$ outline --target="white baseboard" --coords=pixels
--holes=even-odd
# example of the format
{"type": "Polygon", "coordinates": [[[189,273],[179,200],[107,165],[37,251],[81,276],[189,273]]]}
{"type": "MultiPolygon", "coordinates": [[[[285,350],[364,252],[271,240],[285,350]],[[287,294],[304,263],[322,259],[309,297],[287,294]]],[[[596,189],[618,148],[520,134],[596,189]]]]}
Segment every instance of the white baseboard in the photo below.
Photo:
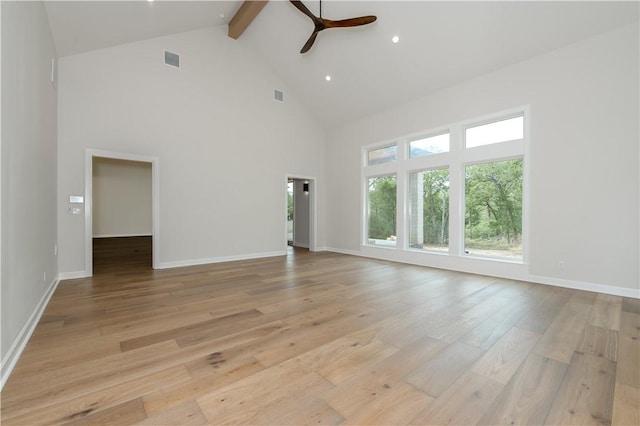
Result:
{"type": "Polygon", "coordinates": [[[323,247],[317,250],[320,251],[326,251],[333,252],[341,254],[358,256],[362,257],[366,257],[360,252],[356,250],[341,249],[332,247],[323,247]]]}
{"type": "Polygon", "coordinates": [[[633,289],[593,283],[567,280],[551,277],[535,276],[531,276],[530,281],[541,284],[551,285],[560,287],[606,294],[617,296],[640,299],[640,289],[633,289]]]}
{"type": "Polygon", "coordinates": [[[160,262],[155,269],[166,269],[179,267],[194,266],[208,264],[218,263],[242,260],[247,260],[271,257],[282,256],[286,256],[286,250],[280,250],[282,251],[266,252],[249,254],[245,255],[225,256],[220,257],[199,259],[168,262],[160,262]]]}
{"type": "Polygon", "coordinates": [[[111,238],[132,237],[150,237],[153,235],[150,233],[135,233],[131,234],[109,234],[97,235],[93,235],[93,238],[111,238]]]}
{"type": "Polygon", "coordinates": [[[634,289],[587,282],[568,280],[552,277],[533,275],[526,273],[510,273],[508,269],[503,269],[503,273],[491,275],[490,273],[482,271],[476,271],[466,268],[457,268],[450,266],[435,266],[409,260],[388,257],[383,254],[379,256],[361,253],[361,251],[335,248],[331,247],[323,247],[321,251],[327,251],[368,258],[411,264],[420,266],[451,270],[458,272],[496,276],[500,278],[510,279],[530,282],[540,284],[593,292],[625,297],[640,299],[640,289],[634,289]]]}
{"type": "Polygon", "coordinates": [[[82,278],[86,278],[91,276],[89,275],[88,275],[86,271],[74,271],[72,272],[67,272],[59,273],[59,280],[75,279],[82,278]]]}
{"type": "Polygon", "coordinates": [[[16,338],[2,361],[0,381],[0,389],[1,391],[5,384],[16,364],[20,356],[24,350],[39,321],[51,297],[55,291],[60,281],[57,277],[50,285],[26,323],[16,338]]]}
{"type": "Polygon", "coordinates": [[[309,244],[297,243],[294,242],[293,245],[294,247],[307,248],[307,249],[309,248],[309,244]]]}

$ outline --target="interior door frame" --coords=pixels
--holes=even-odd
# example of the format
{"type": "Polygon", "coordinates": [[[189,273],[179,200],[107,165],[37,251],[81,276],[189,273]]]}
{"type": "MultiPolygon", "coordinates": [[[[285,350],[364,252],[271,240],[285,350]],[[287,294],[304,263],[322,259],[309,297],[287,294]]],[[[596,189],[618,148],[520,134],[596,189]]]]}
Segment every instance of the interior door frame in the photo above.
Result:
{"type": "Polygon", "coordinates": [[[152,173],[152,269],[158,269],[158,256],[160,244],[159,205],[159,158],[150,156],[101,150],[93,149],[85,149],[85,156],[85,247],[85,273],[87,277],[93,276],[93,208],[92,204],[93,198],[93,158],[103,158],[151,163],[152,173]]]}
{"type": "MultiPolygon", "coordinates": [[[[317,241],[317,214],[316,210],[317,192],[317,181],[316,177],[296,174],[285,174],[284,197],[284,214],[282,215],[284,219],[284,247],[285,253],[288,248],[287,243],[288,238],[287,225],[287,185],[290,179],[294,180],[309,181],[309,251],[317,251],[316,243],[317,241]]],[[[295,194],[294,196],[294,204],[295,202],[295,194]]]]}

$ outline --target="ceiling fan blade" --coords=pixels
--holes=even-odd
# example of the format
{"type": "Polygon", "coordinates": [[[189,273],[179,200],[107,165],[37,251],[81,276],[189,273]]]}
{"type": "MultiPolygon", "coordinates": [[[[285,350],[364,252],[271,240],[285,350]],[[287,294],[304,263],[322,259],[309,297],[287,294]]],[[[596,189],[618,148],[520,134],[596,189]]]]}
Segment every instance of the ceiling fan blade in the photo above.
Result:
{"type": "Polygon", "coordinates": [[[314,43],[318,34],[319,31],[314,31],[307,41],[303,47],[300,52],[302,54],[308,52],[314,43]]]}
{"type": "Polygon", "coordinates": [[[327,28],[350,27],[366,25],[376,21],[377,17],[372,15],[368,15],[370,16],[365,16],[347,19],[341,20],[334,20],[322,19],[324,25],[327,28]]]}
{"type": "Polygon", "coordinates": [[[299,10],[306,15],[315,22],[316,18],[304,4],[300,1],[294,0],[290,0],[291,5],[292,4],[299,10]]]}

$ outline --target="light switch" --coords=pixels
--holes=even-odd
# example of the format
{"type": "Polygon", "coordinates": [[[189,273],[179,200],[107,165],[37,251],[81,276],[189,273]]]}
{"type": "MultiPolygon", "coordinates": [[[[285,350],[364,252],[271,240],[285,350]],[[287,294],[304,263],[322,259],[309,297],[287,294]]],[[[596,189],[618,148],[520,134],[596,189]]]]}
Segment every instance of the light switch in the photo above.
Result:
{"type": "Polygon", "coordinates": [[[69,207],[69,214],[76,215],[80,215],[81,213],[81,208],[75,207],[69,207]]]}

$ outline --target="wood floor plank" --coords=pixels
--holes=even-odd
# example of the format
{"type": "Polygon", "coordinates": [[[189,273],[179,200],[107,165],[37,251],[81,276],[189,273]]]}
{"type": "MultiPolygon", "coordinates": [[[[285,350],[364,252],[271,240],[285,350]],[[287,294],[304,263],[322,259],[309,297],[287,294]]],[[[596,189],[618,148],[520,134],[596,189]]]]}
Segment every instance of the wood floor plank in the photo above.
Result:
{"type": "Polygon", "coordinates": [[[66,426],[95,425],[129,425],[146,418],[146,414],[144,408],[141,398],[138,398],[107,409],[93,413],[90,409],[85,413],[79,413],[74,417],[69,418],[70,421],[62,423],[66,426]]]}
{"type": "Polygon", "coordinates": [[[149,416],[145,419],[134,424],[140,426],[176,425],[188,425],[192,426],[205,425],[210,424],[194,400],[189,400],[180,404],[173,406],[154,415],[149,416]]]}
{"type": "Polygon", "coordinates": [[[520,296],[514,301],[501,308],[489,318],[479,324],[465,335],[459,339],[460,342],[486,350],[492,346],[509,331],[519,321],[528,313],[532,311],[539,302],[535,293],[528,293],[520,296]]]}
{"type": "Polygon", "coordinates": [[[475,306],[457,317],[443,324],[439,324],[437,327],[429,328],[427,334],[429,336],[449,343],[453,343],[462,337],[475,327],[489,318],[502,307],[509,303],[509,299],[500,295],[496,295],[475,306]]]}
{"type": "Polygon", "coordinates": [[[119,383],[123,375],[129,373],[131,379],[145,375],[170,366],[153,367],[154,362],[166,358],[167,354],[174,353],[179,349],[174,342],[163,342],[134,352],[120,353],[89,360],[74,366],[70,366],[38,374],[29,375],[25,377],[11,377],[16,380],[6,384],[15,390],[8,395],[3,392],[2,398],[3,408],[14,404],[32,404],[42,400],[47,401],[52,394],[57,395],[64,394],[70,397],[82,395],[94,386],[99,381],[105,388],[119,383]]]}
{"type": "Polygon", "coordinates": [[[612,419],[612,425],[640,425],[640,389],[621,383],[616,383],[614,397],[612,419]]]}
{"type": "Polygon", "coordinates": [[[606,358],[596,357],[575,352],[559,390],[558,396],[555,400],[545,421],[547,425],[570,424],[589,424],[598,425],[611,423],[616,371],[616,364],[606,358]]]}
{"type": "Polygon", "coordinates": [[[603,357],[612,361],[616,362],[618,354],[618,331],[616,330],[597,327],[591,325],[587,325],[584,330],[581,338],[575,350],[580,353],[587,354],[598,357],[603,357]]]}
{"type": "Polygon", "coordinates": [[[264,314],[255,309],[245,311],[236,313],[219,318],[215,318],[189,325],[165,330],[137,338],[121,341],[121,348],[123,352],[132,350],[165,341],[174,340],[182,347],[200,342],[212,336],[218,336],[227,334],[233,331],[245,328],[243,320],[254,320],[250,322],[256,325],[265,321],[259,318],[264,314]]]}
{"type": "Polygon", "coordinates": [[[478,424],[495,425],[538,425],[543,424],[555,399],[568,365],[534,354],[530,354],[525,361],[505,387],[481,419],[478,424]]]}
{"type": "Polygon", "coordinates": [[[315,313],[311,316],[304,316],[296,319],[286,318],[284,322],[291,324],[292,328],[280,334],[278,338],[265,343],[260,347],[256,349],[255,357],[266,367],[274,365],[347,335],[395,314],[399,309],[393,306],[387,311],[374,311],[366,306],[338,306],[334,309],[315,313]]]}
{"type": "Polygon", "coordinates": [[[555,319],[562,308],[568,301],[572,293],[569,290],[550,287],[543,288],[545,296],[536,307],[535,309],[525,315],[515,326],[519,328],[528,330],[542,334],[555,319]]]}
{"type": "Polygon", "coordinates": [[[339,254],[290,248],[285,256],[154,271],[140,263],[114,261],[105,272],[90,278],[61,281],[1,394],[0,421],[7,424],[226,424],[438,424],[525,424],[594,422],[638,424],[638,392],[640,381],[640,304],[632,299],[339,254]]]}
{"type": "Polygon", "coordinates": [[[640,314],[627,312],[623,312],[621,316],[621,328],[619,334],[619,340],[616,377],[619,382],[640,389],[640,314]]]}
{"type": "Polygon", "coordinates": [[[29,375],[43,373],[67,367],[76,366],[80,363],[89,359],[102,357],[116,354],[121,352],[119,341],[97,337],[79,341],[68,342],[64,340],[59,340],[57,346],[50,346],[45,349],[34,346],[29,346],[21,356],[21,361],[14,370],[15,374],[22,374],[29,375]]]}
{"type": "Polygon", "coordinates": [[[635,299],[624,297],[623,296],[621,307],[623,312],[626,312],[640,314],[640,299],[635,299]]]}
{"type": "Polygon", "coordinates": [[[602,294],[598,294],[591,310],[588,322],[589,325],[611,330],[620,330],[620,318],[622,306],[622,298],[619,296],[614,296],[602,294]]]}
{"type": "Polygon", "coordinates": [[[166,329],[166,330],[184,327],[214,319],[208,309],[204,310],[192,312],[181,312],[177,310],[164,315],[144,316],[137,320],[131,319],[124,321],[119,320],[118,323],[106,325],[100,328],[101,335],[106,336],[113,335],[122,341],[153,334],[160,330],[166,329]]]}
{"type": "Polygon", "coordinates": [[[286,368],[303,369],[310,372],[315,371],[331,382],[336,384],[353,375],[359,370],[365,369],[381,360],[385,359],[395,353],[398,349],[376,340],[362,344],[355,338],[347,336],[333,341],[282,363],[279,365],[286,368]]]}
{"type": "Polygon", "coordinates": [[[184,366],[177,366],[163,371],[133,380],[125,381],[116,385],[70,398],[63,392],[56,393],[52,392],[48,397],[46,403],[34,408],[32,404],[24,406],[14,406],[11,411],[12,417],[2,419],[8,424],[33,424],[38,423],[40,419],[47,419],[51,423],[63,423],[71,419],[81,418],[91,413],[97,413],[139,398],[148,393],[165,386],[180,384],[192,380],[184,366]]]}
{"type": "Polygon", "coordinates": [[[471,371],[492,379],[500,383],[505,384],[509,381],[517,369],[518,369],[540,337],[539,334],[527,330],[519,329],[514,327],[478,360],[471,369],[471,371]]]}
{"type": "Polygon", "coordinates": [[[418,309],[409,311],[404,320],[390,326],[379,336],[380,339],[394,346],[401,348],[406,346],[425,337],[430,337],[438,339],[444,339],[450,344],[477,326],[481,319],[489,316],[507,300],[501,296],[494,295],[501,290],[499,286],[487,285],[483,287],[470,286],[467,290],[458,293],[453,297],[445,295],[427,299],[418,309]],[[489,301],[486,305],[481,302],[489,301]]]}
{"type": "Polygon", "coordinates": [[[591,309],[591,305],[570,300],[564,306],[539,340],[537,344],[534,348],[534,352],[542,356],[550,358],[568,364],[570,361],[583,333],[591,309]]]}
{"type": "Polygon", "coordinates": [[[400,382],[380,398],[376,399],[371,403],[345,420],[342,424],[347,425],[401,425],[408,424],[418,413],[422,411],[433,402],[434,398],[406,383],[400,382]]]}
{"type": "Polygon", "coordinates": [[[376,400],[383,397],[409,374],[435,357],[447,345],[431,338],[425,338],[409,346],[406,351],[398,352],[360,372],[349,379],[342,382],[320,396],[347,419],[376,400]]]}
{"type": "Polygon", "coordinates": [[[451,386],[437,398],[424,410],[416,415],[410,424],[417,425],[445,424],[460,425],[476,424],[491,405],[502,389],[503,385],[490,379],[469,371],[464,374],[451,386]]]}
{"type": "Polygon", "coordinates": [[[190,400],[193,400],[237,381],[250,376],[264,370],[264,368],[256,361],[247,360],[246,363],[231,369],[222,369],[215,374],[208,375],[199,377],[181,384],[177,383],[156,390],[145,395],[143,399],[147,413],[153,416],[160,415],[166,410],[190,400]]]}
{"type": "Polygon", "coordinates": [[[179,386],[169,387],[152,392],[144,397],[145,407],[148,413],[153,414],[158,413],[167,408],[191,399],[195,399],[208,393],[221,388],[265,369],[253,356],[264,341],[269,341],[277,337],[280,332],[288,330],[287,326],[279,320],[241,332],[233,334],[208,342],[209,351],[187,363],[194,380],[179,386]],[[232,362],[219,363],[218,355],[223,355],[232,362]]]}
{"type": "Polygon", "coordinates": [[[304,406],[305,402],[315,399],[317,395],[334,386],[316,373],[307,373],[303,371],[274,366],[215,391],[200,397],[196,401],[209,421],[219,424],[273,424],[278,417],[297,406],[304,406]]]}
{"type": "Polygon", "coordinates": [[[457,342],[448,345],[427,363],[410,373],[404,380],[416,388],[421,390],[430,396],[437,397],[451,385],[456,379],[470,368],[485,352],[481,349],[461,343],[457,342]]]}
{"type": "Polygon", "coordinates": [[[299,394],[297,398],[287,399],[281,402],[269,405],[246,420],[241,424],[262,425],[270,426],[277,425],[295,426],[304,425],[336,425],[341,423],[344,419],[340,414],[333,409],[322,399],[304,395],[301,398],[299,394]]]}

